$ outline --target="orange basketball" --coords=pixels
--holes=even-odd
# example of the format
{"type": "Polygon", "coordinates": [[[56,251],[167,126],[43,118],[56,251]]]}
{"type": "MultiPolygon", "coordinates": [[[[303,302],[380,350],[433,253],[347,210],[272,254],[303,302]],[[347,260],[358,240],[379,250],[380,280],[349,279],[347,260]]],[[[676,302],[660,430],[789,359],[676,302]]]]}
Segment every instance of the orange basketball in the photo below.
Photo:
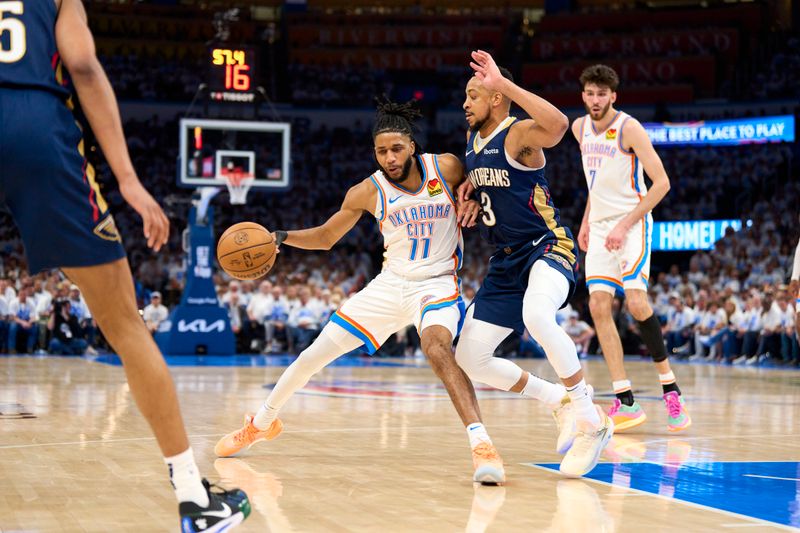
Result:
{"type": "Polygon", "coordinates": [[[242,280],[251,280],[259,278],[267,274],[272,267],[276,259],[276,245],[271,233],[265,227],[253,222],[242,222],[229,227],[221,236],[217,245],[217,260],[224,271],[233,277],[242,280]]]}

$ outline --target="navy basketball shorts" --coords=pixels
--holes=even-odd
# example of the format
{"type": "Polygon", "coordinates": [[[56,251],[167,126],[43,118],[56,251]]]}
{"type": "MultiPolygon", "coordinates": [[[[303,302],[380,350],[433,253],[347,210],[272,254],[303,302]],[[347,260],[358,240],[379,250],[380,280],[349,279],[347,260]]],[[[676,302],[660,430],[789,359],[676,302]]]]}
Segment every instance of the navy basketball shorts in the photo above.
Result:
{"type": "Polygon", "coordinates": [[[115,261],[126,255],[113,219],[95,181],[94,170],[84,157],[82,133],[64,102],[56,96],[45,91],[0,88],[0,195],[8,206],[23,238],[30,273],[54,268],[92,266],[115,261]]]}
{"type": "Polygon", "coordinates": [[[567,304],[575,291],[577,272],[577,264],[572,263],[563,256],[555,252],[548,252],[547,242],[535,247],[531,243],[527,243],[509,252],[500,248],[491,258],[488,272],[472,303],[474,307],[473,318],[510,329],[521,335],[524,331],[525,327],[522,315],[523,299],[528,286],[528,277],[532,266],[538,260],[543,260],[564,275],[569,283],[569,294],[563,305],[567,304]]]}

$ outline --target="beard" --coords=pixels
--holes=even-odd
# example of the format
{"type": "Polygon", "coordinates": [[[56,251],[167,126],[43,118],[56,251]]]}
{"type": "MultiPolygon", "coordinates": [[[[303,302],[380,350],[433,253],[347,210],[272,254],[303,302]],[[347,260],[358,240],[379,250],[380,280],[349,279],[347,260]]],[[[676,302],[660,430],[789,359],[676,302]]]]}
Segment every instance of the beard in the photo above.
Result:
{"type": "Polygon", "coordinates": [[[412,154],[406,161],[403,165],[401,174],[398,178],[394,178],[390,177],[389,172],[376,161],[385,178],[389,181],[396,184],[400,184],[405,181],[408,177],[410,173],[412,166],[414,157],[412,154]]]}
{"type": "Polygon", "coordinates": [[[585,108],[589,114],[592,119],[597,121],[601,120],[605,117],[609,110],[611,105],[610,101],[601,111],[598,117],[595,117],[590,107],[585,104],[585,108]]]}
{"type": "Polygon", "coordinates": [[[490,116],[488,112],[482,119],[479,119],[473,115],[475,117],[475,121],[473,125],[468,128],[472,132],[476,132],[480,130],[485,124],[488,120],[490,116]]]}

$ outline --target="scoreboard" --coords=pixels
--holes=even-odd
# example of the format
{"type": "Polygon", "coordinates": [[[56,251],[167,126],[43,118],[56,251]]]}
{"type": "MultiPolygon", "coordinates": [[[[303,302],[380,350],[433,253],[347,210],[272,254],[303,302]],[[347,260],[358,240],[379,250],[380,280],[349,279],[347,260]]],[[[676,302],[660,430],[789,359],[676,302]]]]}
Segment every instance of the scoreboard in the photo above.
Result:
{"type": "Polygon", "coordinates": [[[256,53],[254,49],[245,47],[232,47],[216,45],[208,47],[207,67],[208,65],[207,83],[210,91],[209,96],[212,101],[237,102],[251,103],[255,100],[255,90],[258,85],[257,80],[257,68],[256,53]]]}

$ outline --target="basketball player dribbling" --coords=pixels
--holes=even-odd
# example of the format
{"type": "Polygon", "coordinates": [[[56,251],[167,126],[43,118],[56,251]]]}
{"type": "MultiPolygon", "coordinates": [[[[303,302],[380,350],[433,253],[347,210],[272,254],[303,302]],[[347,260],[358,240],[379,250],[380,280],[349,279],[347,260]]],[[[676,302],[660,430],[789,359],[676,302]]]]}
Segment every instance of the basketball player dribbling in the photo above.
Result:
{"type": "MultiPolygon", "coordinates": [[[[457,274],[462,258],[462,239],[452,192],[463,180],[463,166],[455,155],[419,153],[413,135],[413,122],[419,113],[409,105],[386,102],[379,106],[373,133],[375,158],[380,170],[349,189],[339,211],[321,226],[303,230],[275,232],[276,242],[304,249],[329,249],[353,227],[365,212],[375,217],[383,237],[386,259],[383,271],[335,312],[316,340],[287,368],[255,416],[245,415],[244,427],[223,437],[214,450],[221,457],[231,456],[259,441],[274,439],[283,429],[277,416],[279,409],[322,368],[341,356],[361,346],[373,354],[389,336],[411,324],[420,332],[422,349],[436,374],[442,381],[467,431],[475,467],[473,480],[486,483],[503,483],[505,479],[503,464],[483,426],[473,386],[455,362],[451,343],[458,334],[463,316],[463,306],[457,274]]],[[[473,221],[478,212],[477,203],[469,202],[463,216],[473,221]]]]}
{"type": "Polygon", "coordinates": [[[575,120],[572,125],[572,132],[580,146],[589,195],[578,238],[579,245],[586,253],[586,278],[590,296],[590,309],[599,342],[612,379],[616,398],[608,414],[613,418],[618,433],[638,426],[646,420],[646,415],[634,396],[624,368],[622,345],[612,315],[612,305],[615,293],[624,292],[627,308],[637,323],[641,337],[648,348],[659,374],[668,415],[667,428],[672,432],[685,430],[692,424],[669,363],[660,323],[649,304],[647,290],[650,262],[650,242],[652,235],[652,210],[665,196],[670,189],[669,178],[643,126],[631,116],[614,108],[619,78],[614,70],[604,65],[594,65],[584,70],[580,78],[583,101],[588,114],[575,120]],[[647,191],[642,174],[644,168],[654,185],[647,191]]]}
{"type": "Polygon", "coordinates": [[[575,345],[556,321],[556,311],[567,303],[574,290],[577,252],[569,230],[561,225],[558,211],[551,200],[544,172],[545,160],[543,149],[557,145],[569,125],[566,116],[548,102],[515,84],[509,72],[498,67],[489,53],[477,51],[472,53],[473,76],[467,84],[464,108],[468,125],[466,160],[468,180],[458,192],[463,201],[476,191],[482,207],[479,226],[482,236],[497,248],[490,260],[488,272],[467,313],[464,326],[456,351],[457,362],[471,378],[497,388],[540,398],[555,411],[556,416],[568,409],[572,415],[570,423],[562,423],[556,451],[565,454],[559,470],[569,477],[583,476],[594,468],[613,433],[613,423],[592,400],[590,388],[585,382],[575,345]],[[521,334],[525,327],[543,348],[548,360],[566,387],[571,403],[560,408],[560,397],[543,389],[545,382],[510,361],[494,356],[495,349],[513,330],[521,334]],[[533,118],[522,121],[509,115],[512,100],[533,118]]]}
{"type": "Polygon", "coordinates": [[[250,504],[242,490],[211,491],[208,483],[200,478],[182,421],[174,385],[163,358],[138,313],[131,272],[114,221],[96,184],[94,170],[85,157],[81,130],[72,115],[70,92],[65,88],[63,64],[69,72],[89,122],[118,181],[123,198],[142,216],[148,246],[157,252],[168,240],[170,223],[157,203],[141,184],[130,162],[114,93],[95,54],[94,44],[81,0],[0,1],[3,41],[0,45],[0,188],[22,236],[31,273],[59,267],[80,289],[99,327],[122,360],[132,395],[152,429],[165,458],[177,499],[183,532],[218,531],[242,522],[250,512],[250,504]]]}

